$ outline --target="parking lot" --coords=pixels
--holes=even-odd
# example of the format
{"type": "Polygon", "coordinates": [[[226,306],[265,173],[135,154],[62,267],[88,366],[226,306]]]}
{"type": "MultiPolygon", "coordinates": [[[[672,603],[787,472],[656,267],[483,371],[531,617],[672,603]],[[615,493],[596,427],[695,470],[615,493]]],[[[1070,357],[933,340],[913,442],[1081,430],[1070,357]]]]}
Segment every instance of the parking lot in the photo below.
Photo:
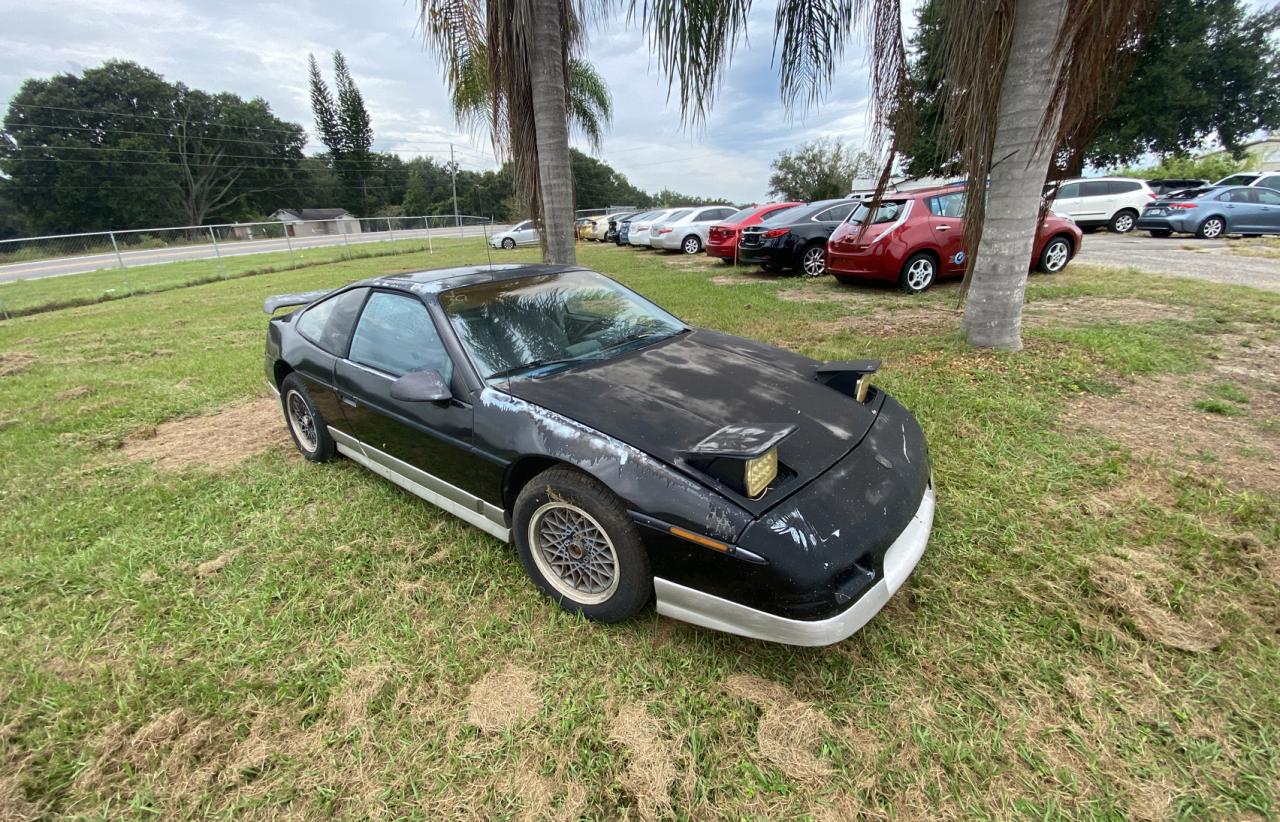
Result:
{"type": "Polygon", "coordinates": [[[1143,232],[1120,235],[1104,231],[1085,235],[1082,252],[1077,257],[1078,262],[1099,265],[1134,268],[1154,274],[1200,279],[1218,283],[1244,285],[1280,292],[1280,245],[1268,245],[1266,240],[1227,239],[1205,240],[1187,236],[1154,239],[1143,232]]]}

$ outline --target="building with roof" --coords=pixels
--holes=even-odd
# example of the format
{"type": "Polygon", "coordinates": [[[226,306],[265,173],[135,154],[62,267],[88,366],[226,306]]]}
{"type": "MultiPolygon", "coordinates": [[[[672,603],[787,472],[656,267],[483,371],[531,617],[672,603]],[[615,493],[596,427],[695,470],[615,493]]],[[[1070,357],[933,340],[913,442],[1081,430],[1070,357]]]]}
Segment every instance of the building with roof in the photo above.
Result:
{"type": "Polygon", "coordinates": [[[352,234],[361,233],[360,219],[341,208],[321,208],[319,209],[279,209],[271,215],[272,219],[283,222],[289,236],[294,237],[352,234]]]}

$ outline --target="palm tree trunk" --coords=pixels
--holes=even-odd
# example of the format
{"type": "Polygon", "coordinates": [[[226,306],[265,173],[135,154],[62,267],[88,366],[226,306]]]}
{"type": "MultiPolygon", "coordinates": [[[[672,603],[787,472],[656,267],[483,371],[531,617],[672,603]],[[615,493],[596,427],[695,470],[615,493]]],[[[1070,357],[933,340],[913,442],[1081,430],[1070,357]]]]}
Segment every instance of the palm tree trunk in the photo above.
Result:
{"type": "Polygon", "coordinates": [[[1064,18],[1065,0],[1017,0],[1011,36],[1012,41],[1000,95],[998,120],[993,149],[986,214],[965,306],[963,333],[973,346],[1012,350],[1021,349],[1021,321],[1025,288],[1039,215],[1042,190],[1053,153],[1056,116],[1045,132],[1050,139],[1038,140],[1060,63],[1054,57],[1054,47],[1064,18]]]}
{"type": "Polygon", "coordinates": [[[569,154],[565,77],[565,57],[562,25],[564,14],[561,0],[532,0],[533,35],[529,43],[530,74],[542,209],[544,262],[570,265],[576,262],[576,249],[573,234],[573,194],[571,160],[569,154]]]}

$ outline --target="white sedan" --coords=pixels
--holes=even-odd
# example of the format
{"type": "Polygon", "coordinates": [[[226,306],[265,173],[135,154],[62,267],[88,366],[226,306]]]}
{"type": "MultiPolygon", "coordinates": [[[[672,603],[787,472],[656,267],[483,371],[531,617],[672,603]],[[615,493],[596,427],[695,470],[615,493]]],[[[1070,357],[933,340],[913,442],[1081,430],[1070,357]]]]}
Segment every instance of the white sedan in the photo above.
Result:
{"type": "Polygon", "coordinates": [[[709,229],[711,225],[736,213],[738,209],[730,206],[709,206],[689,210],[683,214],[654,223],[650,230],[650,243],[653,248],[664,249],[670,251],[680,251],[686,254],[696,254],[702,251],[706,245],[709,229]]]}
{"type": "Polygon", "coordinates": [[[521,245],[535,245],[539,243],[539,235],[532,220],[526,220],[505,231],[492,235],[489,239],[490,246],[497,248],[511,249],[521,245]]]}

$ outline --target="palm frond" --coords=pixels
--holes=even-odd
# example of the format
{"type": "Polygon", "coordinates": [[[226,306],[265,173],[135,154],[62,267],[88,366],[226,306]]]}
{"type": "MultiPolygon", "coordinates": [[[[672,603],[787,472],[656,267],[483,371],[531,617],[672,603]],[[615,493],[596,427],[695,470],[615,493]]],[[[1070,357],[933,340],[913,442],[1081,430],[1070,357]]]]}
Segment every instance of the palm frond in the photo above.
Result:
{"type": "Polygon", "coordinates": [[[780,67],[782,97],[790,110],[798,102],[813,105],[829,89],[835,67],[843,55],[846,41],[851,31],[854,0],[783,0],[776,9],[774,25],[774,63],[780,67]]]}
{"type": "Polygon", "coordinates": [[[573,124],[588,140],[595,150],[599,150],[604,129],[611,121],[613,109],[611,95],[603,78],[590,63],[581,58],[572,58],[569,62],[569,78],[567,87],[570,118],[573,124]]]}
{"type": "Polygon", "coordinates": [[[648,32],[651,48],[668,80],[668,97],[674,87],[678,87],[681,112],[686,121],[703,122],[718,91],[724,69],[730,60],[740,34],[745,31],[752,0],[722,0],[718,2],[706,2],[702,0],[629,0],[628,19],[639,18],[648,32]]]}
{"type": "Polygon", "coordinates": [[[446,84],[453,90],[466,83],[468,72],[475,69],[475,55],[484,55],[485,36],[481,5],[473,0],[419,0],[419,23],[426,43],[437,56],[444,68],[446,84]]]}

